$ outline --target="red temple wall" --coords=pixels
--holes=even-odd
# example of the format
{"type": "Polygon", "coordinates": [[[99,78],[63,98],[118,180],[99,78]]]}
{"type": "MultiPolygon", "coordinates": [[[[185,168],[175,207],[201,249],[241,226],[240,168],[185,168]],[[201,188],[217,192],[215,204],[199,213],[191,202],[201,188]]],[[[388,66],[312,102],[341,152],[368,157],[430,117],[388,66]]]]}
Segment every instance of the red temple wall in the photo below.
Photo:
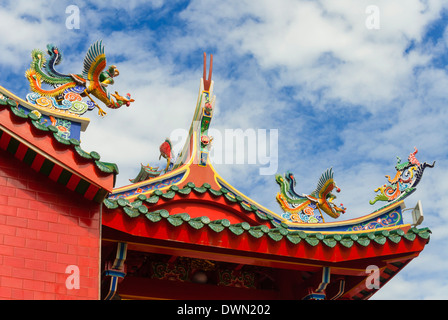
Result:
{"type": "Polygon", "coordinates": [[[35,171],[0,148],[0,299],[99,299],[100,223],[100,205],[85,198],[35,171]],[[71,270],[66,268],[70,266],[76,266],[71,270]],[[79,289],[75,286],[79,282],[79,289]]]}

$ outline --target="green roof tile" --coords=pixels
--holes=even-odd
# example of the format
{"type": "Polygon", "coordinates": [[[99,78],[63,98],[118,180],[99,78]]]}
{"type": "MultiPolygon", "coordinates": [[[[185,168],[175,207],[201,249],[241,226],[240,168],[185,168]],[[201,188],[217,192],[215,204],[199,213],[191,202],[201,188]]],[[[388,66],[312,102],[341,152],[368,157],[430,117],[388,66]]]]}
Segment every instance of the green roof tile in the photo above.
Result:
{"type": "MultiPolygon", "coordinates": [[[[141,194],[132,202],[124,198],[119,198],[115,200],[105,199],[103,203],[109,209],[116,209],[121,207],[124,212],[129,216],[133,218],[143,215],[149,220],[153,222],[158,222],[165,218],[172,225],[177,227],[186,223],[194,229],[199,230],[207,226],[212,230],[218,233],[227,229],[234,234],[238,236],[246,233],[255,238],[259,238],[266,236],[276,242],[285,239],[292,244],[297,244],[304,240],[309,246],[315,246],[322,242],[326,246],[332,248],[339,244],[350,249],[355,244],[365,247],[372,244],[383,245],[388,241],[394,243],[398,243],[403,238],[409,241],[413,241],[418,237],[424,239],[428,239],[431,232],[428,228],[418,229],[414,227],[405,232],[401,229],[390,230],[379,230],[365,231],[358,233],[339,233],[323,234],[319,232],[312,233],[301,231],[288,230],[285,223],[275,223],[276,228],[270,228],[265,225],[252,226],[246,222],[231,224],[229,220],[225,219],[210,221],[210,218],[205,216],[195,218],[191,218],[187,213],[183,213],[170,215],[168,211],[164,209],[153,211],[149,211],[148,207],[157,204],[161,197],[167,200],[173,199],[176,194],[183,196],[187,195],[193,190],[199,193],[203,193],[207,192],[216,197],[223,196],[227,199],[228,191],[224,189],[216,190],[212,189],[209,185],[198,187],[189,181],[182,189],[176,186],[172,186],[165,192],[158,190],[153,191],[151,195],[147,196],[141,194]]],[[[247,206],[241,197],[234,198],[229,195],[231,203],[239,203],[244,210],[255,212],[257,216],[264,220],[272,220],[273,218],[259,211],[255,205],[247,206]]]]}
{"type": "Polygon", "coordinates": [[[188,221],[189,225],[193,227],[193,228],[198,230],[202,228],[205,225],[209,223],[210,223],[210,221],[209,217],[203,216],[201,217],[193,218],[188,221]]]}

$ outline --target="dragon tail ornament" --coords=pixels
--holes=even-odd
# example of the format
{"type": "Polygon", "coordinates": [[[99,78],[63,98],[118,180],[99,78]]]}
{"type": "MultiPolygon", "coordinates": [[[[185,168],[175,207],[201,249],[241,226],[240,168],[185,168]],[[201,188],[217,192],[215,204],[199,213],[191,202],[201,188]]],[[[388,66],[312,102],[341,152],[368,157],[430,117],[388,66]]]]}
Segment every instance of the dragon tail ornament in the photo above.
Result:
{"type": "Polygon", "coordinates": [[[431,164],[426,163],[428,162],[421,163],[417,160],[416,155],[418,153],[418,149],[414,147],[414,152],[411,152],[408,157],[408,161],[402,163],[400,158],[397,156],[397,163],[395,166],[396,174],[392,180],[389,175],[384,176],[387,178],[389,184],[385,184],[373,190],[380,193],[368,202],[372,205],[379,201],[383,201],[390,202],[403,199],[408,196],[416,190],[416,187],[420,181],[426,168],[433,168],[435,165],[435,161],[431,164]]]}

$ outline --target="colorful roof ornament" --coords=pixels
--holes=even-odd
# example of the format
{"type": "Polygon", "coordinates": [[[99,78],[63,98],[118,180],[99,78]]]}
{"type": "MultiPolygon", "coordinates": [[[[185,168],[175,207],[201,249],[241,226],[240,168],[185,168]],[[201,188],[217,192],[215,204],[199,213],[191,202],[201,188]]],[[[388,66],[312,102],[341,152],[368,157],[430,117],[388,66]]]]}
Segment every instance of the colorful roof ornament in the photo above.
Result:
{"type": "Polygon", "coordinates": [[[74,115],[81,115],[91,109],[98,108],[99,115],[103,116],[107,113],[101,109],[96,102],[92,99],[91,94],[102,102],[109,108],[116,109],[124,105],[128,106],[135,100],[131,98],[129,93],[124,97],[115,92],[115,94],[110,94],[107,90],[108,86],[114,84],[114,78],[118,76],[119,72],[116,66],[112,65],[106,69],[106,57],[104,47],[100,40],[91,45],[84,59],[83,69],[81,74],[62,74],[54,69],[62,61],[62,54],[56,46],[52,45],[47,45],[48,61],[45,57],[42,51],[36,49],[32,51],[32,58],[31,67],[25,73],[33,93],[27,94],[27,101],[44,108],[54,109],[63,112],[74,115]],[[50,89],[44,88],[43,84],[50,86],[50,89]]]}
{"type": "Polygon", "coordinates": [[[333,218],[338,218],[341,213],[345,213],[345,209],[341,203],[340,208],[332,202],[336,197],[331,191],[340,192],[340,188],[336,184],[333,178],[333,174],[332,167],[324,172],[320,178],[316,189],[310,195],[304,194],[300,195],[295,191],[296,181],[293,173],[289,171],[284,175],[276,175],[276,181],[280,186],[280,190],[276,198],[282,208],[286,213],[285,218],[292,222],[305,223],[325,223],[322,211],[333,218]]]}
{"type": "Polygon", "coordinates": [[[415,148],[414,152],[410,153],[407,162],[401,163],[401,159],[397,156],[397,163],[395,167],[396,171],[395,176],[391,179],[390,175],[385,176],[389,183],[375,189],[374,192],[381,192],[373,199],[368,202],[372,205],[379,201],[391,202],[405,198],[414,192],[423,175],[425,168],[433,168],[435,164],[435,160],[431,165],[426,162],[421,164],[415,157],[419,149],[415,148]]]}
{"type": "Polygon", "coordinates": [[[165,158],[167,160],[167,164],[165,170],[165,172],[167,172],[170,165],[173,157],[172,152],[172,144],[170,139],[168,138],[166,138],[164,142],[161,144],[159,148],[160,152],[159,161],[161,157],[165,158]]]}

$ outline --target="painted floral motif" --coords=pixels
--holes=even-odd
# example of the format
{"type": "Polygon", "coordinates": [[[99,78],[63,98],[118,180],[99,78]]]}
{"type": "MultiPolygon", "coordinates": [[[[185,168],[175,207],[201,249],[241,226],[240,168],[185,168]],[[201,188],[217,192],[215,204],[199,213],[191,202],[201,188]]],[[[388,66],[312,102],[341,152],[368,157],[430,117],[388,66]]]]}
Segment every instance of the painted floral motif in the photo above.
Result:
{"type": "Polygon", "coordinates": [[[54,109],[73,114],[78,115],[83,115],[86,111],[91,110],[95,107],[92,101],[84,101],[81,95],[77,92],[77,88],[71,88],[64,91],[63,98],[59,103],[54,97],[50,97],[42,96],[38,93],[34,92],[27,94],[26,98],[29,103],[34,104],[40,107],[45,108],[54,109]]]}
{"type": "Polygon", "coordinates": [[[70,137],[71,121],[63,119],[57,119],[55,125],[58,130],[58,135],[66,139],[69,139],[70,137]]]}
{"type": "Polygon", "coordinates": [[[361,224],[355,225],[347,230],[348,231],[359,231],[375,229],[379,228],[395,226],[396,225],[401,224],[402,220],[402,216],[400,212],[396,210],[394,210],[374,220],[365,222],[361,224]]]}
{"type": "MultiPolygon", "coordinates": [[[[282,218],[283,218],[292,222],[299,223],[322,223],[323,219],[318,210],[316,205],[312,203],[309,204],[309,205],[305,207],[302,211],[294,212],[295,211],[287,212],[283,213],[282,218]]],[[[296,208],[298,207],[297,205],[296,208]]]]}
{"type": "Polygon", "coordinates": [[[65,93],[64,98],[66,100],[71,101],[69,102],[78,101],[82,101],[82,99],[81,95],[72,91],[68,91],[70,92],[65,93]]]}

